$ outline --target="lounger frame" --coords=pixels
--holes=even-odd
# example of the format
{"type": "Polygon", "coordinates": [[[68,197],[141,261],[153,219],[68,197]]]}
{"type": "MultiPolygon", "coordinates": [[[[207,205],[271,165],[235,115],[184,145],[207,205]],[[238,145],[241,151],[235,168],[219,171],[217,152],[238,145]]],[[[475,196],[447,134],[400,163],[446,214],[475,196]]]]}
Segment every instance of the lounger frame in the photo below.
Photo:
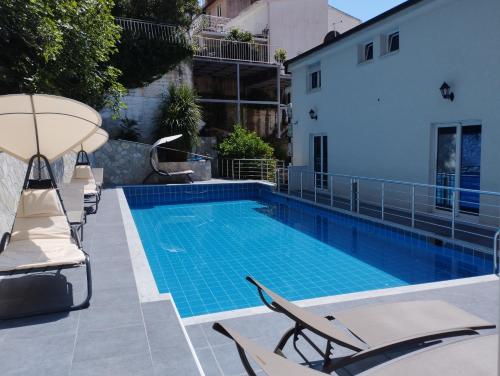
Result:
{"type": "MultiPolygon", "coordinates": [[[[12,319],[38,315],[72,311],[86,308],[89,306],[92,295],[92,277],[91,272],[90,257],[83,249],[79,238],[74,227],[68,222],[72,238],[83,253],[85,257],[85,261],[81,263],[43,267],[38,267],[0,272],[0,276],[7,276],[22,275],[55,271],[58,272],[65,269],[70,269],[86,266],[86,279],[87,289],[85,299],[79,304],[70,306],[24,313],[17,315],[13,315],[6,317],[2,317],[2,319],[12,319]]],[[[54,188],[58,196],[64,213],[67,219],[67,213],[61,196],[59,191],[48,159],[44,155],[36,154],[29,161],[28,166],[23,185],[23,190],[31,188],[39,188],[43,187],[50,188],[54,188]],[[47,168],[50,179],[42,180],[41,165],[42,160],[47,168]],[[38,179],[30,180],[31,173],[33,170],[35,161],[38,161],[37,168],[38,179]]],[[[0,243],[0,256],[7,247],[10,241],[11,233],[8,232],[3,234],[0,243]]]]}
{"type": "MultiPolygon", "coordinates": [[[[458,336],[479,334],[475,329],[480,328],[462,328],[432,333],[386,345],[367,349],[357,348],[349,345],[318,331],[299,318],[293,315],[274,301],[269,303],[264,296],[264,292],[257,282],[249,276],[245,278],[258,289],[258,293],[262,301],[270,310],[281,313],[285,315],[295,322],[295,325],[284,334],[275,348],[274,353],[284,356],[283,350],[289,340],[293,337],[293,346],[295,350],[309,366],[311,363],[300,350],[297,345],[300,338],[304,338],[309,345],[320,355],[323,361],[323,372],[329,373],[353,363],[406,345],[415,345],[430,341],[458,336]],[[352,355],[334,359],[333,356],[334,344],[355,351],[352,355]],[[305,332],[307,330],[325,339],[327,342],[325,351],[323,351],[309,338],[305,332]]],[[[330,316],[324,316],[328,321],[334,321],[336,317],[330,316]]],[[[491,328],[495,325],[481,327],[481,329],[491,328]]],[[[351,332],[355,338],[357,336],[351,332]]]]}
{"type": "Polygon", "coordinates": [[[155,160],[156,147],[152,147],[150,151],[150,165],[152,169],[152,170],[143,180],[143,184],[145,184],[154,174],[167,177],[182,176],[186,176],[190,183],[193,183],[193,180],[191,176],[193,173],[192,171],[188,172],[170,172],[162,170],[156,165],[155,160]]]}
{"type": "MultiPolygon", "coordinates": [[[[102,193],[102,188],[96,184],[96,194],[89,194],[85,195],[85,202],[91,204],[91,206],[95,208],[93,213],[97,213],[102,193]]],[[[77,155],[75,166],[90,166],[90,160],[86,151],[80,150],[77,155]]]]}

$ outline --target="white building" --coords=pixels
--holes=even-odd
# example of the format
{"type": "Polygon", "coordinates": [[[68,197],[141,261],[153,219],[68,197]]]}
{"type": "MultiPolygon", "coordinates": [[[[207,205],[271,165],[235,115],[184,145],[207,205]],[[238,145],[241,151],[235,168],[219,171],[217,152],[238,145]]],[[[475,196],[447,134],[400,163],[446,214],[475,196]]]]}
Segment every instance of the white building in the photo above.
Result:
{"type": "MultiPolygon", "coordinates": [[[[292,76],[293,128],[293,165],[309,170],[444,185],[493,191],[500,191],[500,0],[411,0],[287,62],[287,67],[292,76]],[[443,98],[439,88],[446,81],[454,95],[454,101],[443,98]]],[[[486,215],[489,210],[481,197],[481,213],[486,215]]],[[[322,188],[328,189],[325,181],[322,188]]],[[[488,217],[480,216],[484,222],[488,217]]]]}

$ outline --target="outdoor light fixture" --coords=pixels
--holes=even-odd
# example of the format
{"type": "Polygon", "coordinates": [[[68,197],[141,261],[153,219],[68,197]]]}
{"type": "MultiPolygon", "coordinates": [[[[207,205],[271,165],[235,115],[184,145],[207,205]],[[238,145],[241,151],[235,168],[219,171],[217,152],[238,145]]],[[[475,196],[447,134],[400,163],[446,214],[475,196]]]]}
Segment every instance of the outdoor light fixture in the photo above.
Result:
{"type": "Polygon", "coordinates": [[[319,119],[318,118],[316,110],[312,109],[309,111],[309,115],[311,119],[315,120],[319,119]]]}
{"type": "Polygon", "coordinates": [[[451,92],[451,89],[449,85],[445,82],[444,82],[440,88],[441,94],[444,99],[448,99],[451,101],[453,101],[455,96],[453,92],[451,92]]]}

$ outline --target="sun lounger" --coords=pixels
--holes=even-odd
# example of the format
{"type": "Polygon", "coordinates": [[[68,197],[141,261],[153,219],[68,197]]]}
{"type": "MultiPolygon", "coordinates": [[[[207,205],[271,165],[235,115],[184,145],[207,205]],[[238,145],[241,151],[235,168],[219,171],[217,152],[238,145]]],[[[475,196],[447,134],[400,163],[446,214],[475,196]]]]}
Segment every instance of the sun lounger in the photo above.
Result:
{"type": "Polygon", "coordinates": [[[83,185],[79,184],[64,184],[60,186],[60,191],[63,202],[66,210],[66,214],[70,225],[74,227],[76,231],[80,233],[80,241],[83,241],[83,228],[86,221],[86,215],[84,205],[84,189],[83,185]]]}
{"type": "Polygon", "coordinates": [[[455,376],[498,376],[498,335],[486,335],[451,343],[443,346],[435,347],[426,350],[378,367],[362,374],[368,376],[455,376]]]}
{"type": "Polygon", "coordinates": [[[251,357],[266,374],[272,376],[315,376],[324,375],[324,373],[302,366],[291,361],[280,355],[274,353],[259,346],[252,341],[240,335],[231,329],[219,323],[214,323],[213,329],[235,341],[241,360],[249,376],[255,376],[256,374],[251,365],[246,355],[248,353],[251,357]]]}
{"type": "MultiPolygon", "coordinates": [[[[389,363],[381,365],[361,374],[368,376],[473,376],[497,376],[498,336],[493,334],[488,336],[478,336],[472,339],[463,340],[442,346],[432,347],[419,353],[413,354],[389,363]]],[[[282,356],[260,347],[252,341],[242,336],[233,330],[219,323],[214,323],[213,329],[233,340],[236,345],[240,358],[245,369],[250,376],[255,376],[256,372],[252,367],[247,357],[247,353],[268,376],[313,376],[325,374],[315,370],[295,363],[282,356]]]]}
{"type": "Polygon", "coordinates": [[[323,359],[324,363],[323,367],[324,371],[331,372],[336,369],[367,357],[375,355],[404,344],[419,343],[429,340],[467,334],[477,334],[476,330],[496,327],[495,325],[443,301],[416,301],[371,305],[338,312],[331,316],[321,317],[286,300],[250,277],[246,277],[248,281],[256,286],[260,296],[266,306],[272,310],[284,314],[295,322],[295,326],[285,333],[275,349],[276,353],[281,354],[288,340],[293,337],[293,345],[295,349],[304,360],[309,362],[297,346],[298,337],[304,338],[323,359]],[[312,332],[328,341],[324,352],[314,344],[307,335],[306,331],[312,332]],[[353,351],[352,354],[336,360],[332,360],[334,345],[342,346],[353,351]],[[264,293],[271,299],[270,303],[264,298],[264,293]]]}
{"type": "Polygon", "coordinates": [[[87,202],[91,203],[95,210],[94,212],[97,212],[100,199],[101,193],[100,189],[96,183],[90,165],[80,165],[76,164],[73,176],[71,180],[71,184],[79,184],[83,186],[84,194],[86,201],[87,202]]]}
{"type": "MultiPolygon", "coordinates": [[[[81,304],[65,308],[64,311],[83,308],[88,306],[92,294],[89,256],[83,251],[75,232],[70,226],[56,188],[49,189],[27,189],[22,192],[15,219],[11,233],[4,234],[0,243],[0,275],[5,276],[58,270],[86,266],[87,274],[87,296],[81,304]]],[[[61,308],[42,312],[30,312],[29,315],[61,311],[61,308]]]]}
{"type": "Polygon", "coordinates": [[[104,169],[102,168],[92,168],[92,171],[94,178],[96,184],[99,189],[102,190],[103,182],[104,169]]]}

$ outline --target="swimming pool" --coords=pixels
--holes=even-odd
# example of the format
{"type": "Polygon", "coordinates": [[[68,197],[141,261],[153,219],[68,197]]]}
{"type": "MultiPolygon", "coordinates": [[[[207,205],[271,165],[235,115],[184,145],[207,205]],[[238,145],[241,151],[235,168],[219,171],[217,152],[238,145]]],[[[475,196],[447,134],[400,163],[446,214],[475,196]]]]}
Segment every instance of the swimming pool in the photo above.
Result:
{"type": "Polygon", "coordinates": [[[172,188],[152,188],[146,192],[137,187],[124,190],[159,292],[172,294],[181,316],[186,317],[262,305],[254,287],[243,278],[250,275],[290,300],[299,300],[369,290],[482,275],[493,273],[493,264],[491,256],[460,247],[434,245],[424,237],[337,213],[273,194],[266,188],[253,184],[239,185],[172,188]]]}

